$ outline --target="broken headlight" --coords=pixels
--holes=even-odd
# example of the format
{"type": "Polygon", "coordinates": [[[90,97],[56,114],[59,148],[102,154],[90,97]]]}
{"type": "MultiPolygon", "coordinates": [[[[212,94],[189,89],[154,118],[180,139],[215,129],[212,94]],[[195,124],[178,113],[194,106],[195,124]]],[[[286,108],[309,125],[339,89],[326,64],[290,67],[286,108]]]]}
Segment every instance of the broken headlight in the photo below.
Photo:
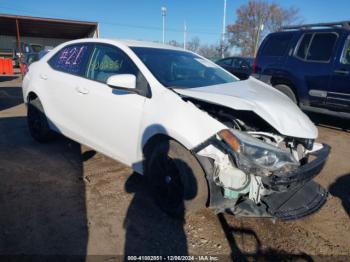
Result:
{"type": "Polygon", "coordinates": [[[238,165],[247,171],[252,171],[252,169],[262,169],[270,171],[275,171],[284,167],[288,167],[291,169],[299,166],[299,162],[295,159],[289,151],[266,143],[245,133],[235,130],[230,130],[226,129],[219,132],[218,134],[221,139],[225,141],[236,154],[236,161],[238,161],[238,165]]]}

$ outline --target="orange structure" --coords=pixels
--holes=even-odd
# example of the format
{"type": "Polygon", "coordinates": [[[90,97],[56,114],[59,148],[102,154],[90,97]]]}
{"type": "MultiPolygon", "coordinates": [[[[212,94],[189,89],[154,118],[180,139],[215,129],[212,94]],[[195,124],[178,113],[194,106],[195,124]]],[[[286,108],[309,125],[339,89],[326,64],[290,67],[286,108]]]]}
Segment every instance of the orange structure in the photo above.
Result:
{"type": "Polygon", "coordinates": [[[13,75],[14,73],[12,61],[12,59],[6,58],[0,58],[0,75],[13,75]]]}

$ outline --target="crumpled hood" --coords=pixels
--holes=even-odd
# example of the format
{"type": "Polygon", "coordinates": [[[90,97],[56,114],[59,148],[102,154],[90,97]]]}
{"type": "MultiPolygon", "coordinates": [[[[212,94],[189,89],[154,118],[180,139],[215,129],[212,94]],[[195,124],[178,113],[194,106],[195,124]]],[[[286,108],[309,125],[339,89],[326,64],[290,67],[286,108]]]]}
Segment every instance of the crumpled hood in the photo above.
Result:
{"type": "Polygon", "coordinates": [[[237,110],[247,110],[252,111],[258,115],[283,135],[288,136],[302,138],[315,139],[318,135],[318,131],[316,127],[311,121],[289,98],[272,87],[254,78],[250,77],[249,79],[226,84],[195,88],[183,89],[174,89],[174,91],[182,95],[224,106],[237,110]]]}

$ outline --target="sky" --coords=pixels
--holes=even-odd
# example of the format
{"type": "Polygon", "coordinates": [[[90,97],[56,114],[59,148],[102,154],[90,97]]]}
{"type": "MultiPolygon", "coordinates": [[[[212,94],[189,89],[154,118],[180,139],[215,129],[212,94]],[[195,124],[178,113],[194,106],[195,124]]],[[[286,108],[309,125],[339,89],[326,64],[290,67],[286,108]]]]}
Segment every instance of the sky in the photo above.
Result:
{"type": "MultiPolygon", "coordinates": [[[[162,41],[162,19],[160,9],[163,5],[167,8],[166,25],[166,41],[173,40],[183,43],[183,32],[184,22],[186,22],[188,32],[187,38],[199,37],[202,44],[215,44],[219,42],[222,30],[223,8],[224,0],[98,0],[59,0],[55,1],[41,0],[0,0],[0,13],[33,16],[95,21],[100,23],[100,36],[106,38],[118,38],[157,41],[162,41]]],[[[345,20],[350,20],[349,7],[349,0],[274,0],[283,7],[296,7],[300,9],[300,14],[305,23],[326,22],[345,20]]],[[[247,0],[227,0],[227,24],[234,23],[236,16],[236,9],[243,4],[247,3],[247,0]]]]}

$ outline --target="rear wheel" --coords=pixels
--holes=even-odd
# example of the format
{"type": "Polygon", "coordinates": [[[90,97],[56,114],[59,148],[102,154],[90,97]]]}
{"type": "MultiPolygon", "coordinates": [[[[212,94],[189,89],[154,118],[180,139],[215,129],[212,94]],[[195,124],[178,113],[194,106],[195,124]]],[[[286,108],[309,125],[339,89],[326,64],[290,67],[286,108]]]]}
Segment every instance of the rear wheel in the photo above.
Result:
{"type": "Polygon", "coordinates": [[[164,140],[145,151],[145,173],[148,179],[152,195],[157,205],[168,214],[178,218],[182,218],[189,213],[193,213],[205,207],[208,197],[208,187],[204,172],[197,160],[188,150],[174,140],[164,140]]]}
{"type": "Polygon", "coordinates": [[[36,99],[30,100],[28,103],[27,120],[29,130],[32,137],[39,142],[42,143],[48,142],[54,139],[55,135],[54,131],[52,131],[49,127],[48,120],[46,116],[42,105],[39,99],[35,98],[36,99]]]}
{"type": "Polygon", "coordinates": [[[273,86],[278,90],[283,93],[287,96],[296,104],[298,103],[297,98],[295,94],[292,89],[287,85],[283,84],[280,84],[273,86]]]}

